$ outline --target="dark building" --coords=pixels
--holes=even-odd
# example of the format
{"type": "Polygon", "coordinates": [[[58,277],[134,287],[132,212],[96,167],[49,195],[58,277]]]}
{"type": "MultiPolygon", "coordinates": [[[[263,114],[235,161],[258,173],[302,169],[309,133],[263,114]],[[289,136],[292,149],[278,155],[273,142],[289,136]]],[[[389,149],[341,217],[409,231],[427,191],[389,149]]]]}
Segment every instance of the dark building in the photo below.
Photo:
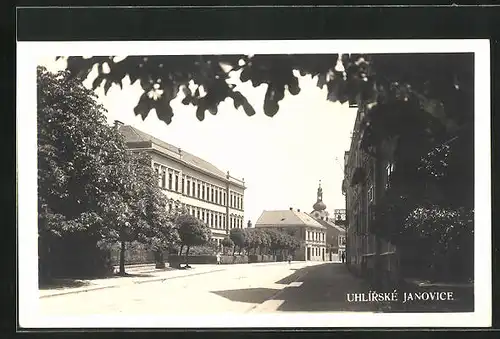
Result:
{"type": "Polygon", "coordinates": [[[345,152],[344,163],[344,180],[342,184],[342,189],[346,199],[346,226],[347,230],[346,261],[351,271],[369,279],[384,277],[395,273],[397,266],[397,254],[395,246],[374,234],[375,217],[375,206],[383,197],[390,184],[390,177],[395,165],[390,161],[384,161],[378,160],[364,152],[360,145],[363,131],[360,127],[364,117],[364,111],[359,109],[356,118],[349,151],[345,152]]]}

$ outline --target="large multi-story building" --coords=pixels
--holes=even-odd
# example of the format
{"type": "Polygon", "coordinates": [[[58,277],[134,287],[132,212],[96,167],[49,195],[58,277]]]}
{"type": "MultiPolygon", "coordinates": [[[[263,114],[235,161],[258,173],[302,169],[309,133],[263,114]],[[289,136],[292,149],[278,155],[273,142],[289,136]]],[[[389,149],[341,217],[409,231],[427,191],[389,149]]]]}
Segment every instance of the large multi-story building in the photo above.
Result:
{"type": "Polygon", "coordinates": [[[306,213],[291,208],[288,210],[282,210],[264,211],[258,219],[255,225],[256,228],[270,228],[280,230],[292,234],[300,240],[302,244],[300,248],[295,253],[294,260],[305,261],[322,261],[326,260],[326,227],[322,225],[306,213]]]}
{"type": "Polygon", "coordinates": [[[375,222],[375,206],[383,197],[390,184],[390,177],[395,165],[390,161],[377,159],[364,152],[360,144],[363,131],[361,127],[365,113],[362,109],[358,109],[351,141],[350,150],[344,153],[344,179],[342,185],[342,190],[346,197],[346,214],[347,236],[346,256],[347,262],[352,271],[371,278],[376,274],[385,274],[394,270],[397,262],[396,249],[390,242],[375,235],[373,229],[375,222]]]}
{"type": "Polygon", "coordinates": [[[170,209],[177,203],[186,208],[190,214],[202,220],[211,228],[213,241],[219,244],[232,228],[244,228],[244,196],[245,186],[244,179],[238,179],[230,175],[229,171],[225,173],[210,163],[183,150],[128,125],[123,125],[120,121],[115,121],[115,125],[124,137],[128,148],[133,151],[146,151],[152,156],[152,166],[158,174],[158,184],[170,200],[170,209]]]}

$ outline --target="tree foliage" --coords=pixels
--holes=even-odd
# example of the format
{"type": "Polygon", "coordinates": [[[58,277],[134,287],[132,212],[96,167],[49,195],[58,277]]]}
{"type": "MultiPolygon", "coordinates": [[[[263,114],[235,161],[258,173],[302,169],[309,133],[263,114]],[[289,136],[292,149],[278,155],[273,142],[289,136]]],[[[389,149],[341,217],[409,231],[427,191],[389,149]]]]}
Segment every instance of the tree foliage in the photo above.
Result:
{"type": "Polygon", "coordinates": [[[145,119],[153,107],[162,121],[169,124],[174,114],[169,103],[182,91],[184,96],[183,104],[197,106],[197,118],[203,121],[206,111],[216,115],[218,105],[227,98],[233,99],[235,108],[242,107],[248,116],[255,114],[255,110],[241,92],[227,82],[229,72],[238,71],[242,82],[250,81],[254,87],[265,84],[267,88],[263,101],[264,114],[273,116],[279,111],[279,103],[287,92],[295,96],[301,92],[295,70],[302,76],[309,75],[318,79],[317,86],[328,89],[327,100],[355,104],[366,107],[397,102],[413,102],[451,129],[469,119],[473,96],[473,54],[321,54],[315,55],[297,54],[290,55],[204,55],[172,56],[130,56],[120,60],[112,56],[104,56],[87,58],[72,56],[67,58],[67,67],[76,76],[86,77],[95,65],[99,73],[93,84],[94,88],[103,85],[106,92],[114,84],[122,86],[123,79],[128,76],[132,83],[139,81],[144,91],[135,109],[135,113],[145,119]],[[188,85],[194,83],[196,89],[193,94],[188,85]]]}
{"type": "Polygon", "coordinates": [[[292,252],[301,247],[301,241],[296,237],[284,231],[273,229],[249,228],[244,229],[232,229],[230,233],[230,238],[240,250],[244,249],[249,253],[253,252],[255,255],[258,249],[260,254],[265,254],[270,252],[276,254],[279,252],[286,250],[292,252]]]}
{"type": "Polygon", "coordinates": [[[203,245],[208,244],[211,238],[211,230],[204,222],[197,218],[189,214],[181,214],[176,218],[175,222],[177,230],[179,235],[181,247],[180,254],[182,254],[182,249],[185,245],[186,249],[186,263],[188,266],[188,261],[189,249],[194,246],[199,246],[203,245]]]}
{"type": "MultiPolygon", "coordinates": [[[[96,96],[92,91],[85,88],[78,79],[71,78],[69,72],[50,73],[45,68],[37,68],[38,100],[37,118],[38,134],[38,202],[39,220],[38,227],[42,245],[41,253],[48,253],[54,238],[61,238],[65,241],[77,237],[83,242],[87,241],[95,247],[97,243],[130,242],[134,240],[150,244],[156,243],[165,245],[176,241],[176,232],[167,217],[166,208],[166,198],[157,185],[157,178],[150,166],[150,159],[145,154],[134,154],[128,151],[121,135],[116,129],[107,125],[104,108],[97,104],[96,96]]],[[[71,250],[71,246],[65,246],[66,250],[71,250]]]]}

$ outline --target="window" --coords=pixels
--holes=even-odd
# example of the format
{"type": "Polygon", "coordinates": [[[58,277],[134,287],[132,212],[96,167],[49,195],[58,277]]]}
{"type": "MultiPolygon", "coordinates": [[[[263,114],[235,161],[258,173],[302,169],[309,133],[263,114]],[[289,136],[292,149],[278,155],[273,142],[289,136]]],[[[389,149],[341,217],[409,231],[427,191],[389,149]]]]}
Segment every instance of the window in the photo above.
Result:
{"type": "Polygon", "coordinates": [[[211,193],[211,202],[215,202],[214,193],[214,189],[212,186],[211,193]]]}
{"type": "Polygon", "coordinates": [[[202,219],[205,223],[206,221],[205,216],[205,212],[203,209],[202,214],[202,219]]]}
{"type": "Polygon", "coordinates": [[[175,191],[178,192],[179,190],[179,177],[177,173],[175,176],[175,191]]]}
{"type": "Polygon", "coordinates": [[[196,193],[196,185],[194,179],[192,182],[192,190],[191,195],[194,197],[196,193]]]}
{"type": "Polygon", "coordinates": [[[195,211],[197,212],[196,215],[197,213],[197,218],[200,219],[200,210],[195,211]]]}
{"type": "Polygon", "coordinates": [[[217,213],[214,217],[214,227],[217,228],[218,228],[218,217],[217,213]]]}
{"type": "Polygon", "coordinates": [[[224,191],[223,196],[223,204],[226,205],[226,194],[224,191]]]}
{"type": "Polygon", "coordinates": [[[224,215],[223,218],[223,228],[226,228],[226,215],[224,215]]]}
{"type": "Polygon", "coordinates": [[[166,169],[164,168],[162,169],[161,178],[161,182],[160,186],[163,188],[167,187],[166,186],[166,169]]]}
{"type": "Polygon", "coordinates": [[[205,200],[205,185],[203,185],[202,188],[202,199],[205,200]]]}
{"type": "Polygon", "coordinates": [[[214,225],[214,216],[211,212],[210,214],[210,226],[213,227],[214,225]]]}
{"type": "Polygon", "coordinates": [[[222,200],[222,192],[219,188],[218,195],[218,199],[217,203],[220,204],[221,204],[222,200]]]}
{"type": "Polygon", "coordinates": [[[386,181],[386,188],[387,190],[390,186],[390,178],[394,170],[394,164],[390,163],[388,163],[386,167],[386,172],[387,176],[386,181]]]}
{"type": "Polygon", "coordinates": [[[191,193],[191,183],[189,179],[187,181],[187,195],[189,196],[191,193]]]}
{"type": "Polygon", "coordinates": [[[241,196],[241,208],[243,211],[244,206],[243,208],[243,199],[244,201],[243,196],[241,196]]]}
{"type": "Polygon", "coordinates": [[[169,172],[169,184],[168,189],[170,189],[171,191],[172,187],[172,183],[173,177],[172,179],[172,174],[173,173],[169,172]]]}
{"type": "Polygon", "coordinates": [[[373,184],[371,184],[368,190],[368,203],[369,203],[373,202],[374,192],[373,184]]]}
{"type": "Polygon", "coordinates": [[[201,197],[200,192],[201,194],[201,185],[202,184],[198,183],[197,190],[197,198],[200,198],[201,197]]]}

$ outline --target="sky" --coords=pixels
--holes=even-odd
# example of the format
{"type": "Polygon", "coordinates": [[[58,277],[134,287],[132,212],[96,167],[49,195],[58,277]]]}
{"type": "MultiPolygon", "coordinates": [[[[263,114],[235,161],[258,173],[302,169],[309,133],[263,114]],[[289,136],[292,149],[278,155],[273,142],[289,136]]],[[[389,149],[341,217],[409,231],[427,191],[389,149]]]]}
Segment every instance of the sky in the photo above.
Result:
{"type": "MultiPolygon", "coordinates": [[[[238,80],[239,74],[232,72],[230,81],[237,85],[236,89],[243,93],[256,110],[255,116],[248,117],[241,108],[236,111],[230,98],[221,103],[217,115],[206,113],[205,120],[201,122],[195,117],[196,107],[181,104],[184,95],[180,94],[171,104],[175,114],[169,126],[158,119],[154,109],[144,121],[132,111],[143,91],[138,82],[132,85],[127,77],[122,88],[113,85],[105,96],[103,88],[96,89],[98,99],[107,110],[108,124],[119,120],[178,147],[210,162],[224,172],[229,171],[233,177],[244,178],[247,188],[244,196],[245,212],[245,224],[249,219],[254,225],[263,210],[286,209],[291,207],[306,212],[311,212],[315,203],[318,184],[321,179],[323,191],[323,200],[332,215],[334,209],[345,208],[345,201],[341,191],[344,152],[350,148],[350,137],[356,114],[356,109],[326,100],[327,92],[326,87],[321,89],[316,86],[317,79],[299,76],[300,94],[293,96],[286,92],[277,114],[271,118],[264,115],[263,106],[266,84],[255,88],[249,83],[242,83],[238,80]]],[[[65,67],[65,61],[56,61],[52,57],[41,60],[40,64],[54,71],[65,67]]],[[[84,83],[89,89],[97,73],[93,72],[84,83]]]]}

